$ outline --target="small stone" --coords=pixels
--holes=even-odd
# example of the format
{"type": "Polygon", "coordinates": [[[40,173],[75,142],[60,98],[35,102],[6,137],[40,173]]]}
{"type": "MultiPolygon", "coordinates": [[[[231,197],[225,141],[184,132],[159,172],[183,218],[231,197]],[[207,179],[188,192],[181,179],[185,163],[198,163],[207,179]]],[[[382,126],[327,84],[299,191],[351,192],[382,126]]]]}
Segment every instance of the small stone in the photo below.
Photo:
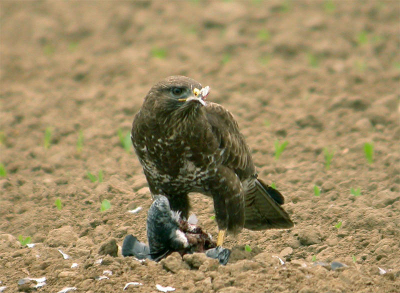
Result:
{"type": "Polygon", "coordinates": [[[76,275],[76,272],[70,271],[63,271],[59,273],[58,276],[60,278],[69,278],[76,277],[77,273],[76,275]]]}
{"type": "Polygon", "coordinates": [[[333,182],[329,181],[325,181],[322,186],[322,190],[325,191],[329,191],[334,189],[335,188],[335,184],[333,182]]]}
{"type": "Polygon", "coordinates": [[[293,253],[293,249],[290,247],[288,247],[284,249],[280,252],[279,256],[284,257],[292,254],[293,253]]]}
{"type": "Polygon", "coordinates": [[[113,257],[117,257],[118,255],[118,247],[115,239],[112,239],[102,244],[99,250],[99,254],[102,255],[109,255],[113,257]]]}

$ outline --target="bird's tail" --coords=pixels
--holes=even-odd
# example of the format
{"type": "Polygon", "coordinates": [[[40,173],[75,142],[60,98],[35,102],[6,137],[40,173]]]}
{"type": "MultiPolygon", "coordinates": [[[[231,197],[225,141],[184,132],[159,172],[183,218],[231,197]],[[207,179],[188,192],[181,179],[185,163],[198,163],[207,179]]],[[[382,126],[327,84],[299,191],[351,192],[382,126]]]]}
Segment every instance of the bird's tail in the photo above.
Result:
{"type": "Polygon", "coordinates": [[[259,179],[256,179],[253,184],[250,185],[245,195],[245,223],[244,227],[251,230],[281,229],[290,228],[294,226],[294,225],[286,211],[280,206],[284,203],[284,199],[280,192],[269,186],[259,179]]]}
{"type": "Polygon", "coordinates": [[[127,235],[124,240],[122,248],[122,254],[124,257],[129,256],[133,256],[139,259],[143,259],[150,258],[150,252],[149,247],[145,244],[141,242],[139,242],[137,238],[135,236],[131,235],[127,235]]]}

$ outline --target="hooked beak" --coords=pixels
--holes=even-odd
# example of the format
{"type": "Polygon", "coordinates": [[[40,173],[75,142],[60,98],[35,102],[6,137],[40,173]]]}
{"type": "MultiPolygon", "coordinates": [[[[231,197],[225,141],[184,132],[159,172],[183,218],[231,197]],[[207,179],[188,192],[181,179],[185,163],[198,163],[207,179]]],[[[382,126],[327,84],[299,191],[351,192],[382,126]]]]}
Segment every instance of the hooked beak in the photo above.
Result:
{"type": "Polygon", "coordinates": [[[193,95],[185,99],[179,99],[179,101],[184,102],[196,101],[205,106],[207,105],[205,101],[206,100],[206,96],[209,94],[210,88],[208,85],[200,90],[196,88],[193,91],[193,95]]]}

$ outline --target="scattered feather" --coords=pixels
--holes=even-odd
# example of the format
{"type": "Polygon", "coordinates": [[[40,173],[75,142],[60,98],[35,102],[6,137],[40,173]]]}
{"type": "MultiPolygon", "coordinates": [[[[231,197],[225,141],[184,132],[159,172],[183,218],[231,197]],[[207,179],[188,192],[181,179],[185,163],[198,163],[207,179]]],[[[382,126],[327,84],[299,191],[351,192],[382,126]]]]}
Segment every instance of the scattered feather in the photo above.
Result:
{"type": "Polygon", "coordinates": [[[8,286],[4,286],[0,287],[0,292],[3,292],[7,287],[8,286]]]}
{"type": "Polygon", "coordinates": [[[103,259],[99,259],[95,261],[94,264],[98,265],[102,263],[103,261],[103,259]]]}
{"type": "Polygon", "coordinates": [[[70,257],[70,256],[59,249],[58,250],[62,255],[64,259],[69,259],[70,257]]]}
{"type": "Polygon", "coordinates": [[[379,270],[379,274],[382,275],[386,274],[387,272],[387,271],[379,267],[378,268],[379,270]]]}
{"type": "Polygon", "coordinates": [[[195,214],[191,214],[189,217],[188,222],[189,224],[196,225],[198,222],[198,220],[195,214]]]}
{"type": "Polygon", "coordinates": [[[272,256],[279,259],[281,265],[284,265],[286,263],[278,256],[272,256]]]}
{"type": "Polygon", "coordinates": [[[57,293],[66,293],[70,291],[75,291],[78,289],[75,287],[66,287],[64,288],[60,291],[57,293]]]}
{"type": "Polygon", "coordinates": [[[32,243],[28,244],[27,245],[28,248],[32,248],[37,244],[32,243]]]}
{"type": "Polygon", "coordinates": [[[40,288],[46,285],[46,277],[41,277],[43,278],[25,278],[21,279],[18,281],[18,285],[23,285],[29,282],[30,281],[35,281],[37,284],[33,287],[36,288],[40,288]]]}
{"type": "Polygon", "coordinates": [[[107,275],[111,276],[113,274],[111,270],[104,270],[103,273],[103,275],[107,275]]]}
{"type": "Polygon", "coordinates": [[[123,290],[126,290],[129,286],[133,285],[131,286],[141,286],[144,284],[137,282],[130,282],[128,283],[124,286],[123,290]]]}
{"type": "Polygon", "coordinates": [[[78,267],[78,263],[72,263],[71,268],[75,268],[78,267]]]}
{"type": "Polygon", "coordinates": [[[133,214],[137,213],[142,210],[142,206],[141,208],[140,206],[132,210],[130,210],[127,212],[133,214]]]}
{"type": "Polygon", "coordinates": [[[105,279],[110,279],[106,276],[98,276],[94,278],[96,279],[95,280],[99,281],[105,279]]]}
{"type": "Polygon", "coordinates": [[[336,270],[336,269],[344,267],[348,267],[347,265],[339,262],[334,261],[334,262],[331,263],[331,268],[332,270],[336,270]]]}
{"type": "Polygon", "coordinates": [[[175,288],[167,286],[168,287],[164,287],[158,284],[157,283],[156,287],[159,291],[164,292],[168,292],[175,291],[175,288]]]}

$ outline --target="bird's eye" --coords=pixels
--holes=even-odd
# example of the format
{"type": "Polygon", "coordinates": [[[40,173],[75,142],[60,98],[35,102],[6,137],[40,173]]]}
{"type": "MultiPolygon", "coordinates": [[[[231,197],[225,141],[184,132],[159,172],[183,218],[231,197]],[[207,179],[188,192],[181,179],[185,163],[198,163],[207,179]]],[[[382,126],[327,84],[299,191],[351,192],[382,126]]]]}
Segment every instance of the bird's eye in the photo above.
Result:
{"type": "Polygon", "coordinates": [[[175,87],[171,89],[172,94],[176,96],[180,96],[183,92],[183,89],[181,88],[175,87]]]}

